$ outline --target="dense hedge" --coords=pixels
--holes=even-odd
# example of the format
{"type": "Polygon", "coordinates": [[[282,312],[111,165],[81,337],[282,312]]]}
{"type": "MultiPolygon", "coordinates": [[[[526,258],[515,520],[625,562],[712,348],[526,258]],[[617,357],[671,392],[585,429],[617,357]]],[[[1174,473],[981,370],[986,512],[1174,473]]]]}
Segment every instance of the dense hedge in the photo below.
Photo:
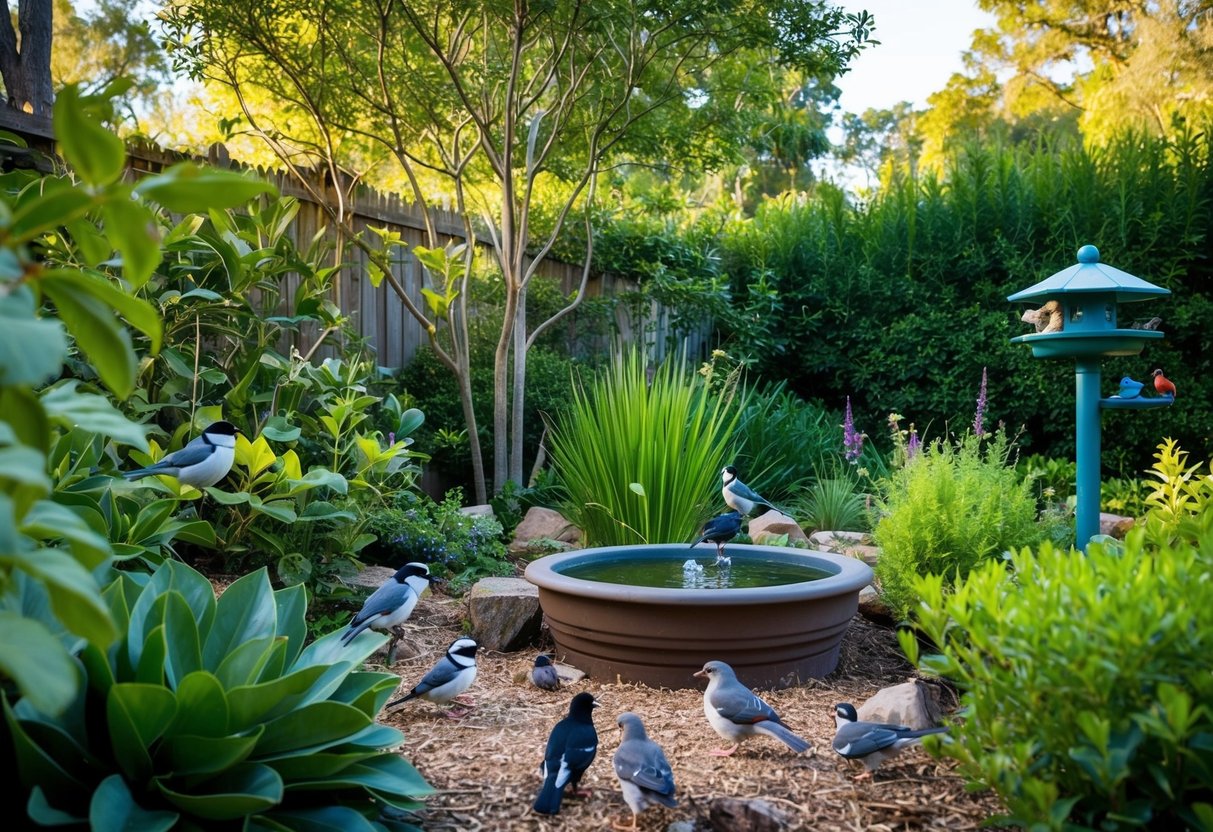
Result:
{"type": "MultiPolygon", "coordinates": [[[[733,303],[744,306],[751,292],[776,290],[779,304],[761,324],[763,341],[780,347],[757,355],[759,372],[772,379],[786,378],[796,392],[840,410],[850,394],[858,427],[879,437],[888,412],[896,411],[933,434],[971,422],[983,366],[989,368],[990,419],[1004,420],[1013,433],[1021,426],[1033,452],[1073,455],[1073,362],[1034,360],[1027,348],[1007,342],[1029,328],[1018,320],[1025,306],[1008,303],[1006,297],[1074,263],[1079,245],[1098,245],[1103,261],[1173,291],[1169,298],[1121,307],[1121,326],[1159,314],[1167,337],[1138,356],[1104,360],[1104,394],[1112,394],[1121,375],[1147,380],[1153,367],[1162,367],[1179,388],[1176,406],[1163,411],[1110,413],[1103,419],[1104,464],[1116,472],[1145,469],[1159,436],[1172,435],[1199,454],[1213,446],[1213,353],[1210,342],[1213,329],[1213,175],[1209,134],[1190,134],[1173,142],[1131,135],[1099,150],[1044,145],[1028,148],[971,147],[958,154],[942,180],[896,181],[869,204],[852,205],[839,193],[823,187],[813,198],[770,201],[752,219],[735,222],[726,230],[720,251],[733,285],[733,303]]],[[[731,352],[755,341],[737,315],[720,323],[731,352]]]]}

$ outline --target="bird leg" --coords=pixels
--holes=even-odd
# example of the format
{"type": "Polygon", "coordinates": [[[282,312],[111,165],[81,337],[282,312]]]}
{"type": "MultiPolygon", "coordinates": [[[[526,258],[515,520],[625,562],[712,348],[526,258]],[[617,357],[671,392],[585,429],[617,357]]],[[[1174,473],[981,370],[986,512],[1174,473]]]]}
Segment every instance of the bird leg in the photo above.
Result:
{"type": "Polygon", "coordinates": [[[457,709],[453,708],[450,710],[444,712],[444,716],[450,719],[460,719],[467,715],[471,709],[466,707],[457,709]]]}
{"type": "Polygon", "coordinates": [[[737,743],[727,749],[719,748],[710,750],[709,753],[711,756],[722,757],[731,756],[739,747],[740,743],[737,743]]]}
{"type": "Polygon", "coordinates": [[[391,629],[392,634],[387,647],[386,656],[386,665],[390,666],[394,664],[395,660],[396,647],[401,637],[396,627],[391,629]]]}
{"type": "Polygon", "coordinates": [[[863,780],[873,780],[873,771],[865,769],[864,771],[856,775],[854,775],[852,779],[856,782],[863,780]]]}
{"type": "Polygon", "coordinates": [[[618,830],[637,830],[637,815],[633,811],[631,818],[631,825],[625,825],[620,822],[612,821],[612,828],[618,830]]]}

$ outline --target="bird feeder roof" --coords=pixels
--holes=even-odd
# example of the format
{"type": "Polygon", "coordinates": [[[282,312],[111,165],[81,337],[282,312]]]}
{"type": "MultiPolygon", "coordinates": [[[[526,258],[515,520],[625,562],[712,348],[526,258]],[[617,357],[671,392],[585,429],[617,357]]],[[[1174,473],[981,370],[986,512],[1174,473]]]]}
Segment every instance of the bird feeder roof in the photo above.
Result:
{"type": "Polygon", "coordinates": [[[1014,302],[1076,294],[1114,294],[1116,302],[1140,301],[1170,294],[1170,290],[1160,287],[1120,270],[1099,262],[1099,251],[1094,245],[1084,245],[1077,253],[1078,263],[1060,271],[1030,287],[1009,296],[1008,301],[1014,302]]]}

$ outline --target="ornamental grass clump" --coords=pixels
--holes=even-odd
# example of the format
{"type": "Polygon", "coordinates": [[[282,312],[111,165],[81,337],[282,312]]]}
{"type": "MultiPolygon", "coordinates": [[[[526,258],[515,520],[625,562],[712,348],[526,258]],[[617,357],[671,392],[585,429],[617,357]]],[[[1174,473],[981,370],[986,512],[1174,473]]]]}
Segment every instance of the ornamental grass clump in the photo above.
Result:
{"type": "Polygon", "coordinates": [[[882,553],[875,570],[884,600],[899,618],[908,618],[918,601],[913,585],[916,577],[933,574],[943,576],[946,581],[963,579],[972,569],[1012,548],[1036,544],[1052,533],[1053,525],[1039,520],[1030,482],[1020,478],[1010,463],[1010,441],[1001,429],[982,438],[970,433],[956,442],[941,440],[923,445],[920,451],[886,479],[873,536],[882,553]]]}
{"type": "Polygon", "coordinates": [[[704,380],[684,370],[676,359],[664,362],[648,380],[643,357],[632,350],[587,383],[574,383],[569,408],[556,418],[548,441],[552,461],[569,498],[562,507],[569,519],[585,531],[588,546],[689,541],[719,503],[720,472],[727,463],[739,415],[732,382],[722,388],[709,388],[704,380]]]}

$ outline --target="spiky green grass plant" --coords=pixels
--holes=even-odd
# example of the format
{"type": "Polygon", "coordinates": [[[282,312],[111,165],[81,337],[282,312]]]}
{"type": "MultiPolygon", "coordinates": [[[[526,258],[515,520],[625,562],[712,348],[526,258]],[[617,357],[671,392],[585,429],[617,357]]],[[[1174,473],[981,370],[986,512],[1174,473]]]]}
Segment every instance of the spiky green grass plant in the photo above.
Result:
{"type": "Polygon", "coordinates": [[[567,517],[584,530],[588,545],[617,545],[689,541],[702,524],[719,506],[720,470],[728,461],[740,411],[734,384],[710,391],[703,381],[674,358],[658,366],[649,381],[643,356],[630,350],[587,383],[574,383],[570,408],[555,421],[549,442],[552,459],[569,497],[564,507],[567,517]]]}

